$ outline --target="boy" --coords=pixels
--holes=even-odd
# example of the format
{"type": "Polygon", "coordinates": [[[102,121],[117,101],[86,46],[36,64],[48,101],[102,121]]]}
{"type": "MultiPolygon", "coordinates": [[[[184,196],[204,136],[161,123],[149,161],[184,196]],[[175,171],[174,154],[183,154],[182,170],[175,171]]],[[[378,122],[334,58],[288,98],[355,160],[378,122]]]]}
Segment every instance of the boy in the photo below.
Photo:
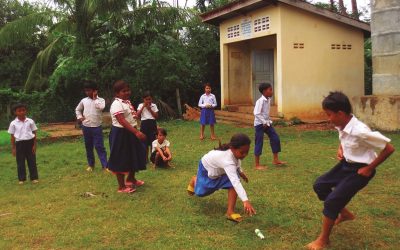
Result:
{"type": "Polygon", "coordinates": [[[318,198],[324,202],[322,231],[317,239],[307,245],[307,249],[322,249],[328,246],[329,242],[329,237],[333,226],[347,220],[354,220],[355,216],[345,207],[359,190],[365,187],[375,174],[375,168],[387,159],[394,151],[394,147],[388,143],[391,140],[377,132],[372,132],[370,128],[356,118],[352,113],[352,108],[349,100],[346,95],[340,92],[331,92],[322,102],[322,106],[329,119],[336,127],[339,133],[340,144],[337,153],[337,157],[340,162],[332,169],[317,179],[313,186],[318,198]],[[375,154],[375,149],[381,149],[379,155],[375,154]]]}
{"type": "Polygon", "coordinates": [[[278,135],[272,126],[272,122],[269,117],[270,109],[270,103],[273,92],[271,84],[267,83],[261,83],[259,86],[259,90],[262,95],[257,101],[254,108],[254,114],[255,118],[254,122],[255,132],[255,146],[254,150],[255,160],[255,169],[260,170],[266,169],[266,166],[262,166],[260,163],[260,156],[262,153],[264,133],[266,133],[270,140],[270,145],[272,150],[273,156],[273,164],[278,165],[285,164],[285,162],[279,161],[278,154],[281,150],[280,140],[278,135]]]}
{"type": "Polygon", "coordinates": [[[26,176],[25,159],[27,160],[29,172],[30,180],[34,183],[38,183],[38,173],[36,163],[36,134],[37,128],[34,121],[31,119],[26,117],[27,109],[27,105],[19,103],[13,107],[13,111],[17,118],[11,122],[9,127],[8,132],[11,136],[12,154],[16,157],[17,165],[17,170],[18,174],[19,184],[23,184],[26,180],[26,176]]]}
{"type": "Polygon", "coordinates": [[[107,165],[107,156],[103,141],[102,122],[102,112],[105,106],[105,99],[98,97],[98,89],[96,84],[90,81],[84,81],[84,91],[87,96],[86,98],[83,98],[75,109],[76,113],[77,120],[82,123],[82,131],[83,133],[86,151],[88,166],[86,170],[90,172],[94,170],[95,160],[93,151],[93,147],[95,147],[99,158],[102,165],[103,170],[105,170],[107,165]]]}
{"type": "Polygon", "coordinates": [[[152,163],[154,164],[154,168],[158,166],[164,166],[171,167],[169,162],[172,160],[172,155],[169,148],[170,147],[170,143],[167,139],[166,141],[167,132],[166,130],[162,128],[158,128],[157,133],[157,139],[152,142],[152,153],[150,158],[152,163]]]}

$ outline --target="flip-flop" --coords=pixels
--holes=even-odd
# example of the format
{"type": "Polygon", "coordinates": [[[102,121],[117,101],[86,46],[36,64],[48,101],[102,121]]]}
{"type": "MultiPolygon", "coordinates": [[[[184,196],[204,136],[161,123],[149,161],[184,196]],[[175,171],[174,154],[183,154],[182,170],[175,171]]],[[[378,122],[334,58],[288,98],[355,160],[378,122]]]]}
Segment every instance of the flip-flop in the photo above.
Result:
{"type": "Polygon", "coordinates": [[[240,214],[234,213],[230,215],[226,215],[226,217],[227,219],[238,223],[242,221],[243,219],[243,218],[240,214]]]}
{"type": "Polygon", "coordinates": [[[131,187],[136,186],[134,187],[139,187],[143,185],[144,185],[145,182],[141,180],[136,180],[136,182],[132,182],[126,181],[125,184],[126,186],[131,187]]]}
{"type": "Polygon", "coordinates": [[[190,196],[193,196],[195,194],[194,189],[194,188],[190,183],[187,188],[187,191],[190,196]]]}

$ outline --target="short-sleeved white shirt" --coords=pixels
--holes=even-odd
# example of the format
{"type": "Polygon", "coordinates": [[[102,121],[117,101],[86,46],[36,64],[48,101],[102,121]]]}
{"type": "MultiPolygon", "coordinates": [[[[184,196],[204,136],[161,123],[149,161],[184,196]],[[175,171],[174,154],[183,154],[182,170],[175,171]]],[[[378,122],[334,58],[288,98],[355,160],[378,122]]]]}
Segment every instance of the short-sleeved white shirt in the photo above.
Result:
{"type": "Polygon", "coordinates": [[[164,140],[163,143],[160,144],[157,139],[153,141],[152,144],[152,152],[156,151],[156,148],[165,149],[165,147],[170,147],[170,142],[168,140],[164,140]]]}
{"type": "Polygon", "coordinates": [[[8,133],[14,135],[16,141],[32,140],[35,136],[36,135],[32,132],[37,130],[37,128],[34,121],[33,120],[29,118],[25,118],[25,119],[26,120],[22,121],[17,118],[11,122],[8,131],[8,133]]]}
{"type": "MultiPolygon", "coordinates": [[[[155,118],[147,108],[144,108],[141,113],[141,120],[155,119],[155,118]]],[[[152,103],[151,102],[151,106],[150,106],[152,111],[154,112],[158,112],[159,111],[156,104],[152,103]]],[[[141,110],[143,107],[143,103],[141,103],[140,105],[139,103],[138,110],[141,110]]]]}
{"type": "Polygon", "coordinates": [[[235,157],[230,149],[225,151],[217,150],[213,150],[208,153],[202,157],[201,161],[204,167],[208,173],[208,178],[215,179],[225,174],[227,175],[239,197],[243,201],[248,201],[247,195],[241,183],[240,179],[238,175],[238,171],[242,173],[241,165],[241,161],[235,157]]]}
{"type": "Polygon", "coordinates": [[[262,95],[256,102],[253,113],[254,113],[255,118],[254,122],[254,126],[262,125],[266,125],[270,126],[272,123],[271,119],[270,118],[270,104],[271,98],[266,98],[266,97],[262,95]]]}
{"type": "Polygon", "coordinates": [[[379,132],[375,131],[371,131],[369,127],[360,121],[354,116],[354,115],[342,131],[339,127],[335,128],[338,129],[340,142],[343,150],[343,155],[347,162],[352,162],[370,164],[377,156],[376,150],[381,150],[385,148],[387,143],[390,142],[390,139],[384,136],[379,132]]]}
{"type": "Polygon", "coordinates": [[[119,98],[115,98],[110,108],[110,112],[112,120],[112,124],[113,126],[122,128],[123,127],[118,121],[116,117],[116,115],[121,114],[123,114],[126,120],[131,126],[136,127],[137,125],[136,116],[136,112],[134,107],[129,100],[123,100],[119,98]]]}

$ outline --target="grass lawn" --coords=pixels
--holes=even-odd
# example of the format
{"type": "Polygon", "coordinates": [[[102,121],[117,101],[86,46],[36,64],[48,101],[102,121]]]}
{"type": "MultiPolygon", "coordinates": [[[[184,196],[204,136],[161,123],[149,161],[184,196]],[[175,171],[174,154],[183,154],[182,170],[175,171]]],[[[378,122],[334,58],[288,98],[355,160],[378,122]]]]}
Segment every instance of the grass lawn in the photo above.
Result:
{"type": "MultiPolygon", "coordinates": [[[[195,122],[172,121],[160,124],[167,128],[172,146],[174,169],[145,170],[136,176],[147,183],[131,195],[116,193],[117,185],[115,177],[98,169],[91,173],[85,171],[85,160],[84,147],[81,140],[66,141],[50,144],[39,144],[37,155],[40,181],[36,186],[30,183],[17,185],[15,160],[7,149],[0,152],[0,249],[236,249],[300,249],[316,237],[320,230],[322,205],[312,190],[312,184],[315,179],[334,165],[338,139],[336,131],[299,131],[293,127],[276,128],[282,142],[282,159],[290,163],[284,167],[271,167],[265,171],[254,171],[252,152],[242,163],[250,181],[244,186],[257,212],[257,216],[247,217],[239,225],[225,219],[224,214],[227,202],[227,191],[220,191],[206,198],[189,197],[185,191],[189,178],[196,173],[198,161],[201,156],[216,146],[217,142],[209,140],[199,141],[199,125],[195,122]],[[258,227],[267,238],[261,241],[253,232],[258,227]],[[82,197],[85,192],[97,193],[95,197],[82,197]]],[[[333,229],[330,249],[400,249],[400,159],[396,151],[389,160],[379,167],[378,173],[368,186],[351,201],[349,207],[357,216],[355,221],[344,223],[333,229]]],[[[253,130],[249,128],[238,128],[227,125],[217,124],[216,133],[226,142],[235,132],[244,132],[253,137],[253,130]]],[[[266,140],[262,161],[269,164],[272,160],[268,142],[266,140]]],[[[395,147],[400,151],[400,134],[386,134],[392,141],[395,147]]],[[[237,201],[237,211],[242,212],[242,202],[237,201]]],[[[206,127],[207,136],[210,130],[206,127]]]]}
{"type": "MultiPolygon", "coordinates": [[[[10,134],[6,131],[8,130],[0,130],[0,147],[5,147],[11,145],[10,136],[10,134]]],[[[48,133],[44,132],[46,131],[41,130],[39,124],[37,124],[38,130],[37,135],[39,139],[43,138],[48,136],[48,133]]],[[[0,151],[1,153],[1,148],[0,151]]]]}

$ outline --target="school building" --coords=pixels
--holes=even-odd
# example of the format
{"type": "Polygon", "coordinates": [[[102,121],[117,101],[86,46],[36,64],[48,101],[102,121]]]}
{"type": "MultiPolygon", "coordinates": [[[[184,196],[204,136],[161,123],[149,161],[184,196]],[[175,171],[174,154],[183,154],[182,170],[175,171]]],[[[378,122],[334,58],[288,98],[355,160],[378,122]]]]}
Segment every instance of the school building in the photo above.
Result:
{"type": "Polygon", "coordinates": [[[350,97],[364,95],[364,37],[370,35],[370,28],[369,24],[344,16],[299,0],[238,0],[221,7],[200,15],[203,22],[219,26],[220,36],[221,70],[221,107],[229,111],[252,110],[254,104],[260,96],[258,85],[263,82],[268,82],[272,84],[274,89],[273,104],[271,114],[287,118],[296,117],[307,120],[318,120],[325,119],[325,115],[321,109],[321,102],[323,98],[329,91],[338,90],[342,91],[350,97]]]}

